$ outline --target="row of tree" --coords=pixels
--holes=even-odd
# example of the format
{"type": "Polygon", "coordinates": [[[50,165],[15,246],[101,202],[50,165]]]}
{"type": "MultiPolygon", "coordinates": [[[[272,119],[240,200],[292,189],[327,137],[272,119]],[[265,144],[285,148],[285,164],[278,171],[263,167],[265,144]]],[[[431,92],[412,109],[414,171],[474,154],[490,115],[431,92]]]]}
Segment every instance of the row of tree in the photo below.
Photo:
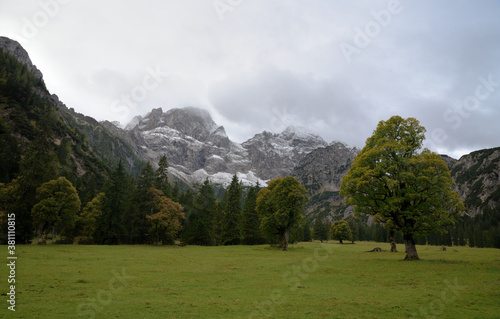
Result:
{"type": "MultiPolygon", "coordinates": [[[[59,242],[65,243],[100,244],[170,244],[179,238],[182,243],[199,245],[276,244],[286,251],[289,240],[298,241],[310,239],[309,228],[302,213],[307,199],[305,188],[293,177],[278,178],[270,182],[268,188],[262,188],[258,185],[245,189],[235,174],[228,188],[220,199],[216,198],[213,186],[208,180],[194,190],[188,188],[181,192],[177,183],[172,187],[168,179],[168,164],[165,155],[159,162],[156,171],[149,162],[142,169],[137,178],[129,177],[120,161],[96,196],[82,205],[77,189],[64,175],[48,180],[56,172],[42,169],[30,171],[32,178],[20,178],[0,187],[0,210],[5,231],[7,214],[16,213],[18,243],[30,243],[33,237],[40,236],[43,243],[50,233],[53,240],[59,237],[59,242]],[[29,189],[35,196],[27,196],[25,182],[31,182],[29,189]],[[44,176],[33,178],[33,174],[46,172],[44,176]],[[39,186],[35,183],[48,179],[39,186]]],[[[44,143],[33,143],[40,146],[44,143]]]]}
{"type": "MultiPolygon", "coordinates": [[[[415,243],[419,245],[450,246],[465,246],[482,248],[487,247],[496,248],[500,248],[500,214],[491,212],[491,214],[487,212],[473,217],[465,216],[458,216],[455,224],[446,228],[441,232],[433,232],[422,235],[415,236],[415,243]]],[[[391,242],[390,230],[381,223],[368,223],[366,218],[356,218],[350,215],[345,221],[349,227],[348,231],[344,226],[342,232],[338,235],[334,236],[331,231],[333,224],[328,221],[317,218],[312,229],[314,239],[322,241],[331,240],[338,240],[349,241],[353,243],[357,241],[371,241],[389,243],[391,242]]],[[[393,236],[394,243],[400,244],[404,244],[404,239],[401,232],[395,232],[393,236]]]]}

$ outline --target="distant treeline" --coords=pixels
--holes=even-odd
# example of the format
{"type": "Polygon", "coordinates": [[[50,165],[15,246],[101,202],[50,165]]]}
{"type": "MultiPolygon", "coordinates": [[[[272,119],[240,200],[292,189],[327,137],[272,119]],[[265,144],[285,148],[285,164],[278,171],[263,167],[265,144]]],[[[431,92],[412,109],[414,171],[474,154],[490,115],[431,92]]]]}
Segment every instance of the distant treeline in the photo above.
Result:
{"type": "MultiPolygon", "coordinates": [[[[483,214],[479,214],[474,217],[470,217],[466,215],[457,217],[455,225],[447,228],[441,233],[431,233],[426,235],[416,236],[416,244],[423,245],[452,246],[466,246],[484,248],[482,247],[500,248],[500,212],[492,210],[486,209],[483,214]]],[[[351,230],[353,241],[365,241],[386,242],[390,242],[389,230],[382,225],[377,223],[368,223],[366,218],[355,218],[351,216],[347,220],[351,230]]],[[[320,240],[325,240],[330,239],[326,230],[330,228],[330,223],[317,219],[315,225],[314,238],[320,240]]],[[[395,233],[394,238],[397,244],[404,244],[402,233],[395,233]]]]}

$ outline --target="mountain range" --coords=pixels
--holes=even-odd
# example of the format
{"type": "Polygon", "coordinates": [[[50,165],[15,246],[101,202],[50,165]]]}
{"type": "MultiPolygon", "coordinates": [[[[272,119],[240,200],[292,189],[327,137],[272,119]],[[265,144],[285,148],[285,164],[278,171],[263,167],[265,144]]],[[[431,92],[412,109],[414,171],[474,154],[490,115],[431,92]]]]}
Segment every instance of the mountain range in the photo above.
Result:
{"type": "MultiPolygon", "coordinates": [[[[206,110],[190,107],[169,109],[165,112],[160,108],[156,108],[144,116],[137,116],[123,128],[111,121],[99,122],[92,118],[76,112],[62,103],[56,95],[50,94],[43,83],[43,75],[30,60],[28,54],[18,42],[0,36],[0,50],[9,54],[25,65],[34,78],[36,94],[52,105],[57,114],[61,129],[54,132],[53,143],[59,145],[66,140],[72,152],[68,158],[68,165],[76,179],[86,177],[91,171],[96,176],[109,174],[109,167],[113,167],[121,160],[131,175],[137,174],[144,163],[149,162],[154,166],[164,154],[168,159],[171,178],[190,186],[203,183],[208,178],[212,183],[226,187],[230,182],[233,174],[237,174],[244,185],[249,186],[258,183],[264,187],[270,179],[293,174],[307,189],[311,199],[307,209],[308,218],[325,217],[336,219],[344,217],[351,213],[352,208],[346,206],[339,194],[340,181],[349,169],[359,150],[338,141],[328,143],[319,136],[304,128],[290,126],[280,133],[262,132],[242,143],[231,141],[223,127],[216,124],[206,110]]],[[[454,187],[467,206],[467,213],[472,216],[487,210],[500,210],[500,148],[472,152],[457,160],[443,155],[456,183],[454,187]]],[[[16,122],[15,113],[4,106],[0,114],[10,128],[9,134],[21,144],[28,144],[32,137],[21,129],[24,124],[16,122]]],[[[27,110],[26,121],[37,121],[27,110]]]]}

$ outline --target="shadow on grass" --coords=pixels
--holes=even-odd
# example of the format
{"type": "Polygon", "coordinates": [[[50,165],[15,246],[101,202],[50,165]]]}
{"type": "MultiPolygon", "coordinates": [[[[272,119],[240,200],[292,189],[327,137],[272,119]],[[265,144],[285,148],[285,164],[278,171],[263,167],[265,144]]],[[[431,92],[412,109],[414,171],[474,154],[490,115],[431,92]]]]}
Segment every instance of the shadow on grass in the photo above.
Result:
{"type": "Polygon", "coordinates": [[[435,259],[424,259],[426,258],[416,261],[419,262],[433,264],[468,264],[472,263],[470,261],[458,260],[453,260],[435,259]]]}

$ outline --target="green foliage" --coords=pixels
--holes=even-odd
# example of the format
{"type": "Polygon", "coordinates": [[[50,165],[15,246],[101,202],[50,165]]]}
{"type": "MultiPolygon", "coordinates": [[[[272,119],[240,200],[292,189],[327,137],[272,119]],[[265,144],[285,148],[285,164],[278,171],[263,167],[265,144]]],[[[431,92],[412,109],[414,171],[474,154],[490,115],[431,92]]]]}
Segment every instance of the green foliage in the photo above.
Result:
{"type": "Polygon", "coordinates": [[[329,225],[325,220],[320,218],[316,218],[314,225],[314,239],[319,240],[322,242],[325,240],[328,240],[328,237],[329,225]]]}
{"type": "Polygon", "coordinates": [[[359,219],[358,219],[353,216],[349,216],[346,220],[348,224],[352,235],[351,238],[351,242],[353,243],[357,240],[359,240],[359,219]]]}
{"type": "Polygon", "coordinates": [[[259,214],[261,221],[261,229],[263,233],[267,238],[271,239],[276,236],[279,238],[279,246],[285,251],[287,250],[290,230],[303,219],[303,209],[308,199],[307,192],[304,186],[297,181],[294,177],[288,176],[284,178],[278,178],[270,181],[267,188],[261,189],[258,194],[256,208],[259,214]]]}
{"type": "Polygon", "coordinates": [[[81,204],[77,191],[70,181],[63,177],[59,177],[58,179],[47,182],[41,185],[36,191],[37,204],[32,207],[32,215],[34,224],[43,234],[49,230],[54,228],[63,232],[67,231],[75,225],[77,213],[79,212],[81,204]]]}
{"type": "Polygon", "coordinates": [[[330,238],[334,240],[338,240],[342,244],[344,239],[345,240],[351,240],[352,238],[352,233],[347,221],[343,220],[339,221],[337,221],[333,223],[330,229],[330,238]]]}
{"type": "Polygon", "coordinates": [[[309,223],[308,224],[307,220],[306,220],[303,226],[303,241],[309,242],[312,241],[312,236],[309,223]]]}
{"type": "Polygon", "coordinates": [[[83,211],[79,219],[78,219],[81,226],[81,230],[80,235],[88,237],[92,239],[97,228],[97,221],[101,216],[103,211],[103,207],[106,200],[106,197],[104,193],[99,193],[96,197],[91,200],[93,201],[88,202],[83,211]]]}
{"type": "Polygon", "coordinates": [[[17,141],[11,134],[10,128],[8,126],[0,116],[0,182],[5,183],[9,182],[18,174],[19,170],[20,150],[17,141]]]}

